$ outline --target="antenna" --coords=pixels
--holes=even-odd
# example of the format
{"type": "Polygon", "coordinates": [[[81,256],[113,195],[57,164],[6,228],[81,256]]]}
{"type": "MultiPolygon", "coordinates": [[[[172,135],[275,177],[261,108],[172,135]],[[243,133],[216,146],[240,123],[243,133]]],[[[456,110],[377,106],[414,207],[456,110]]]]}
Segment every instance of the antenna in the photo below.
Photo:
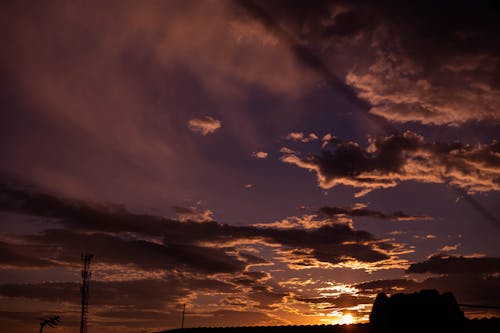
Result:
{"type": "Polygon", "coordinates": [[[185,316],[185,312],[186,304],[183,304],[182,320],[181,325],[181,329],[185,328],[184,327],[185,316]]]}
{"type": "Polygon", "coordinates": [[[89,283],[91,275],[90,268],[90,264],[94,254],[87,253],[81,253],[81,260],[83,261],[82,280],[81,292],[82,296],[81,311],[81,318],[80,333],[87,333],[87,317],[88,309],[89,287],[89,283]]]}
{"type": "Polygon", "coordinates": [[[54,315],[49,315],[44,318],[40,318],[40,331],[38,332],[42,333],[45,326],[53,327],[57,326],[60,320],[60,316],[54,315]]]}

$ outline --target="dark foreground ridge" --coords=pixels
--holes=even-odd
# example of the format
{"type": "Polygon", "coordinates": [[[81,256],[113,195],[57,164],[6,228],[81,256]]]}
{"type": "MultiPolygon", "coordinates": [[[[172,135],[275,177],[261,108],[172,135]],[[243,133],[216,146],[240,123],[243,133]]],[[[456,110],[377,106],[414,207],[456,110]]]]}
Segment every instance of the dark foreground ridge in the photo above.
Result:
{"type": "Polygon", "coordinates": [[[287,332],[294,333],[364,333],[437,332],[487,333],[500,332],[500,318],[480,319],[468,320],[463,314],[453,294],[449,293],[439,294],[438,290],[423,290],[417,293],[409,294],[398,293],[389,297],[383,293],[378,294],[374,303],[370,317],[370,323],[347,325],[312,325],[278,326],[228,327],[207,327],[176,329],[165,331],[159,333],[266,333],[283,333],[287,332]]]}

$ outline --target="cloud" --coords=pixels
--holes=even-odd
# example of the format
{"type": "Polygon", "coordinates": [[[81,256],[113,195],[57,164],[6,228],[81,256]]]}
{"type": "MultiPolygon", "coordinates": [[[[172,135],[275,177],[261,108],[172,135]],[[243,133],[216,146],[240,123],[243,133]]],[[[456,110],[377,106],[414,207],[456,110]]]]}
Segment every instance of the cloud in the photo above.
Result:
{"type": "Polygon", "coordinates": [[[165,229],[164,227],[173,221],[161,217],[143,214],[132,214],[122,205],[98,203],[64,197],[59,195],[44,192],[33,188],[29,188],[25,186],[6,183],[0,183],[0,210],[14,212],[34,216],[57,219],[58,223],[74,230],[88,230],[108,232],[134,232],[152,236],[158,236],[165,229]]]}
{"type": "Polygon", "coordinates": [[[399,211],[392,213],[384,213],[380,211],[366,209],[363,207],[346,207],[348,208],[329,206],[324,206],[319,209],[317,213],[323,214],[327,216],[334,217],[348,216],[353,217],[370,217],[382,219],[388,219],[398,221],[428,220],[432,219],[432,217],[419,215],[409,215],[405,213],[399,211]]]}
{"type": "Polygon", "coordinates": [[[287,134],[285,138],[285,140],[296,141],[307,143],[313,141],[318,140],[318,136],[314,133],[304,134],[306,133],[298,132],[290,132],[292,133],[287,134]]]}
{"type": "Polygon", "coordinates": [[[460,125],[468,121],[490,121],[498,123],[500,119],[498,108],[500,104],[500,95],[496,87],[484,81],[484,77],[473,77],[479,74],[473,72],[487,72],[492,62],[498,62],[496,58],[466,57],[453,59],[451,64],[443,64],[439,70],[432,74],[427,74],[415,64],[411,64],[412,59],[396,58],[397,50],[386,52],[380,50],[376,62],[367,69],[353,71],[347,75],[346,82],[358,89],[359,96],[369,101],[372,106],[369,112],[383,117],[391,121],[403,123],[415,121],[428,125],[460,125]],[[470,69],[458,69],[464,63],[472,65],[470,69]],[[448,77],[447,83],[439,82],[445,80],[438,75],[448,77]],[[468,77],[468,82],[464,82],[463,76],[468,77]],[[394,62],[388,59],[396,59],[394,62]]]}
{"type": "Polygon", "coordinates": [[[444,252],[455,251],[457,250],[460,245],[461,244],[456,244],[454,245],[446,245],[441,248],[440,251],[444,252]]]}
{"type": "Polygon", "coordinates": [[[0,241],[0,267],[6,269],[4,268],[21,267],[28,267],[33,268],[51,266],[56,264],[49,260],[41,259],[35,255],[39,250],[37,246],[31,246],[28,244],[22,244],[11,243],[0,241]]]}
{"type": "Polygon", "coordinates": [[[284,118],[289,97],[297,98],[307,93],[314,78],[299,67],[287,48],[279,43],[262,45],[260,38],[271,35],[255,23],[240,20],[234,11],[234,4],[230,2],[200,1],[195,3],[149,2],[133,5],[127,2],[114,3],[107,6],[76,3],[65,8],[53,3],[29,10],[18,4],[2,6],[0,21],[6,24],[0,35],[12,47],[1,54],[2,84],[5,88],[0,123],[0,170],[31,179],[33,183],[70,195],[101,200],[115,200],[138,206],[157,207],[207,190],[196,179],[210,174],[214,184],[228,185],[230,181],[218,170],[227,160],[216,158],[214,165],[203,158],[206,147],[187,127],[189,121],[197,119],[194,124],[201,134],[223,124],[224,146],[233,147],[224,151],[237,155],[238,148],[251,151],[266,144],[260,114],[269,117],[270,131],[296,120],[284,118]],[[251,107],[248,101],[255,100],[256,92],[262,101],[262,108],[251,107]],[[196,41],[185,36],[198,36],[196,41]],[[20,30],[20,22],[26,23],[20,30]]]}
{"type": "Polygon", "coordinates": [[[268,157],[268,153],[263,151],[259,151],[252,153],[252,157],[259,159],[266,159],[268,157]]]}
{"type": "Polygon", "coordinates": [[[65,229],[49,229],[38,235],[19,236],[17,240],[27,243],[32,250],[31,256],[44,259],[48,262],[55,262],[61,265],[78,264],[82,249],[86,249],[99,257],[99,261],[108,264],[131,265],[143,270],[160,270],[179,269],[185,271],[210,273],[242,271],[246,265],[245,262],[241,261],[233,255],[227,254],[231,249],[227,248],[210,248],[179,242],[174,239],[165,239],[163,244],[147,240],[123,237],[98,232],[86,233],[73,232],[65,229]]]}
{"type": "Polygon", "coordinates": [[[431,3],[416,4],[361,1],[320,1],[313,4],[298,3],[291,5],[284,1],[267,2],[258,0],[249,4],[241,0],[242,5],[253,19],[257,20],[293,51],[297,59],[306,67],[319,73],[328,83],[361,111],[380,116],[394,122],[419,122],[423,124],[460,125],[468,121],[491,121],[498,123],[500,119],[499,69],[500,59],[498,12],[489,1],[476,2],[472,5],[467,1],[435,4],[431,3]],[[321,52],[321,58],[313,50],[326,50],[330,52],[321,52]],[[363,105],[358,98],[364,99],[370,105],[363,105]]]}
{"type": "Polygon", "coordinates": [[[496,191],[500,190],[498,179],[500,175],[500,144],[496,142],[486,145],[468,145],[457,142],[451,143],[426,142],[423,137],[408,131],[404,133],[371,139],[369,147],[361,148],[357,142],[346,142],[329,145],[330,149],[322,150],[321,155],[311,155],[304,157],[296,153],[287,153],[280,157],[282,161],[316,173],[320,188],[329,189],[339,184],[360,188],[366,191],[397,186],[400,181],[415,181],[429,183],[440,183],[453,185],[466,190],[470,193],[496,191]]]}
{"type": "Polygon", "coordinates": [[[421,274],[425,273],[444,274],[470,274],[474,275],[500,273],[500,258],[492,257],[464,257],[450,256],[439,254],[432,256],[424,262],[415,263],[410,266],[407,271],[409,273],[416,273],[421,274]]]}
{"type": "Polygon", "coordinates": [[[187,207],[173,206],[174,209],[177,215],[177,219],[182,222],[190,221],[199,222],[203,222],[214,221],[213,214],[212,210],[203,210],[198,207],[193,207],[185,208],[187,207]]]}
{"type": "Polygon", "coordinates": [[[360,283],[355,285],[356,288],[364,292],[368,291],[372,293],[384,292],[389,293],[393,293],[399,290],[418,288],[418,283],[415,281],[407,279],[385,279],[381,280],[374,280],[360,283]]]}
{"type": "MultiPolygon", "coordinates": [[[[32,269],[40,277],[52,269],[69,271],[70,282],[10,283],[0,285],[0,295],[9,302],[31,302],[35,308],[40,304],[60,304],[63,315],[79,304],[78,273],[82,248],[94,253],[92,289],[93,305],[97,314],[96,325],[111,327],[123,325],[151,327],[146,318],[156,318],[158,309],[164,309],[166,325],[176,326],[170,319],[178,317],[178,310],[173,308],[176,303],[189,303],[195,308],[190,311],[190,322],[202,322],[213,313],[204,309],[216,307],[222,311],[229,310],[258,313],[263,322],[273,322],[273,316],[266,318],[266,311],[281,311],[282,307],[292,295],[286,288],[276,284],[282,277],[275,271],[336,267],[352,267],[369,270],[389,268],[395,257],[396,246],[385,240],[378,240],[369,232],[355,229],[348,223],[322,223],[311,226],[322,219],[305,217],[295,219],[303,223],[290,228],[275,226],[243,226],[224,224],[215,221],[195,222],[190,219],[184,221],[174,220],[159,216],[132,213],[123,206],[71,199],[18,184],[3,184],[0,188],[0,210],[34,217],[46,222],[50,229],[33,234],[7,235],[0,244],[3,250],[0,258],[5,269],[32,269]],[[126,310],[134,313],[128,319],[120,320],[126,310]],[[34,268],[44,268],[42,273],[34,268]]],[[[196,209],[178,207],[177,212],[192,215],[196,209]]],[[[288,304],[285,313],[293,311],[295,305],[288,304]]],[[[341,304],[347,304],[350,300],[344,299],[341,304]]]]}
{"type": "Polygon", "coordinates": [[[371,43],[374,62],[360,63],[346,75],[346,82],[357,89],[359,96],[371,104],[370,112],[395,122],[419,122],[423,124],[450,125],[460,125],[468,121],[491,121],[497,124],[500,120],[500,100],[498,75],[500,59],[497,44],[500,28],[493,9],[485,2],[470,6],[463,0],[453,5],[425,10],[426,5],[418,8],[402,8],[395,7],[404,18],[407,24],[403,25],[387,15],[391,12],[382,13],[384,5],[371,8],[381,15],[378,27],[371,33],[365,30],[371,43]],[[429,38],[423,38],[427,31],[438,31],[429,38]],[[447,12],[446,18],[438,14],[444,10],[447,12]]]}
{"type": "MultiPolygon", "coordinates": [[[[243,263],[228,254],[232,249],[230,245],[224,250],[224,244],[237,244],[252,243],[256,241],[279,245],[291,249],[310,249],[310,255],[318,260],[335,264],[353,259],[363,262],[374,262],[390,258],[381,248],[392,249],[391,244],[378,241],[372,234],[362,230],[356,230],[346,223],[325,225],[315,229],[287,229],[263,228],[252,226],[237,226],[208,221],[201,223],[189,221],[181,222],[157,216],[133,214],[121,206],[90,203],[79,200],[68,200],[52,195],[31,190],[25,190],[3,185],[1,189],[0,210],[42,217],[51,217],[51,223],[57,223],[73,230],[48,230],[42,235],[25,236],[23,239],[42,246],[59,246],[74,252],[71,258],[78,258],[81,248],[86,248],[85,244],[93,244],[96,251],[102,252],[107,261],[123,264],[130,262],[143,268],[159,268],[171,265],[193,270],[210,271],[236,271],[244,268],[243,263]],[[124,255],[126,248],[134,250],[132,256],[128,257],[124,255]],[[127,239],[121,238],[123,233],[131,233],[134,237],[127,239]],[[148,240],[152,237],[161,242],[148,240]],[[216,243],[219,248],[210,248],[216,243]],[[117,233],[112,236],[106,233],[117,233]]],[[[66,256],[57,260],[71,260],[66,256]]]]}
{"type": "MultiPolygon", "coordinates": [[[[255,227],[264,228],[287,229],[318,229],[325,226],[330,226],[341,221],[340,219],[332,220],[334,219],[321,219],[318,215],[314,214],[308,214],[310,215],[294,216],[288,217],[284,219],[272,222],[254,224],[255,227]]],[[[350,220],[346,221],[342,221],[343,222],[350,222],[350,220]]]]}
{"type": "Polygon", "coordinates": [[[372,304],[374,300],[373,297],[364,296],[358,295],[345,294],[341,294],[337,296],[327,297],[322,297],[310,298],[296,297],[295,299],[301,302],[307,303],[318,304],[324,304],[326,308],[345,308],[354,307],[360,304],[372,304]]]}
{"type": "Polygon", "coordinates": [[[205,135],[211,134],[221,128],[221,121],[215,119],[209,116],[205,116],[198,118],[194,118],[188,121],[188,126],[191,131],[205,135]]]}
{"type": "Polygon", "coordinates": [[[294,154],[297,153],[293,150],[287,147],[281,147],[280,150],[281,153],[286,154],[294,154]]]}
{"type": "Polygon", "coordinates": [[[340,140],[335,136],[329,133],[328,133],[324,135],[321,140],[322,142],[321,147],[324,148],[328,145],[331,144],[335,144],[340,142],[340,140]]]}
{"type": "MultiPolygon", "coordinates": [[[[92,298],[92,306],[103,306],[110,305],[131,307],[130,315],[133,316],[133,309],[158,309],[164,307],[167,303],[174,304],[192,293],[205,290],[227,292],[231,291],[232,286],[219,281],[208,279],[195,279],[187,277],[179,277],[167,276],[162,279],[151,279],[124,281],[91,281],[92,294],[100,296],[92,298]]],[[[18,284],[0,284],[0,296],[15,298],[25,298],[47,302],[58,302],[79,305],[82,297],[79,295],[80,283],[76,282],[44,282],[42,283],[18,284]]]]}

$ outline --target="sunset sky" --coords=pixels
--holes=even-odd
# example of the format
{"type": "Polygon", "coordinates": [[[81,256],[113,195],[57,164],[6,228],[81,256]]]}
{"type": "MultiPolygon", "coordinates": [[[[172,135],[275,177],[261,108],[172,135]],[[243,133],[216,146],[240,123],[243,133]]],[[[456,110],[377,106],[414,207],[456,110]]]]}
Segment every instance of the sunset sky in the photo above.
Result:
{"type": "MultiPolygon", "coordinates": [[[[92,252],[88,332],[138,332],[180,327],[182,307],[186,303],[186,326],[326,324],[367,321],[376,293],[409,292],[429,288],[453,292],[459,303],[500,306],[500,8],[490,1],[391,1],[164,0],[151,1],[3,1],[0,6],[0,331],[20,333],[37,331],[40,317],[60,314],[62,323],[46,332],[77,332],[80,321],[81,252],[92,252]]],[[[500,310],[463,308],[468,317],[500,316],[500,310]]]]}

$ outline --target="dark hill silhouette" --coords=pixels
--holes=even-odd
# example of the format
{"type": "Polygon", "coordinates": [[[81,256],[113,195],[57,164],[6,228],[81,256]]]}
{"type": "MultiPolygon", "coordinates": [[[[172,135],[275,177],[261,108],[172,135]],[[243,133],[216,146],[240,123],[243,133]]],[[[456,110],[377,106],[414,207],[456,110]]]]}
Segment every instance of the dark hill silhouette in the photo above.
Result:
{"type": "Polygon", "coordinates": [[[470,320],[465,317],[452,293],[439,294],[438,290],[423,290],[417,293],[409,294],[398,293],[389,297],[383,293],[378,294],[373,306],[369,324],[335,325],[270,326],[236,327],[207,327],[175,329],[158,333],[274,333],[354,333],[388,333],[423,332],[427,333],[436,332],[489,333],[500,332],[500,318],[470,320]]]}

